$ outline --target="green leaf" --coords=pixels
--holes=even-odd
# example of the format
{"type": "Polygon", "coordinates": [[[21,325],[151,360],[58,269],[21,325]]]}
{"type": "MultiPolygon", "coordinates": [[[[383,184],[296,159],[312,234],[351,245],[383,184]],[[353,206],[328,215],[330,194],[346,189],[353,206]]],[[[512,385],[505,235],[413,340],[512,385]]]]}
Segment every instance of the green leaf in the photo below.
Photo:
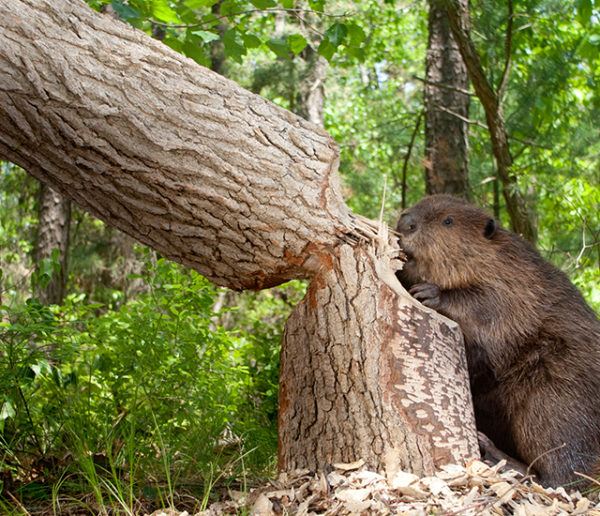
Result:
{"type": "Polygon", "coordinates": [[[242,56],[246,55],[246,47],[242,43],[239,33],[234,29],[228,29],[223,36],[223,40],[225,48],[225,53],[226,57],[230,57],[240,64],[242,61],[242,56]]]}
{"type": "Polygon", "coordinates": [[[593,9],[591,0],[576,0],[575,4],[577,15],[578,20],[582,26],[586,26],[589,24],[592,14],[593,9]]]}
{"type": "Polygon", "coordinates": [[[332,57],[335,52],[336,48],[326,37],[321,42],[318,49],[318,54],[320,55],[329,61],[332,57]]]}
{"type": "Polygon", "coordinates": [[[365,60],[366,56],[365,52],[362,48],[354,47],[348,47],[345,49],[345,53],[357,59],[361,62],[365,60]]]}
{"type": "Polygon", "coordinates": [[[179,23],[179,19],[175,11],[169,6],[169,2],[166,0],[152,0],[152,8],[151,12],[153,18],[169,23],[179,23]]]}
{"type": "Polygon", "coordinates": [[[250,0],[250,3],[259,9],[264,9],[271,8],[277,5],[277,2],[274,0],[250,0]]]}
{"type": "Polygon", "coordinates": [[[281,0],[281,2],[280,2],[283,8],[288,9],[292,9],[294,6],[294,0],[281,0]]]}
{"type": "Polygon", "coordinates": [[[185,5],[191,9],[199,9],[205,7],[211,7],[219,1],[217,0],[185,0],[183,5],[185,5]]]}
{"type": "Polygon", "coordinates": [[[128,5],[123,3],[123,0],[116,0],[111,3],[111,7],[119,14],[120,19],[125,20],[136,18],[140,18],[140,14],[136,10],[132,8],[128,5]]]}
{"type": "Polygon", "coordinates": [[[345,24],[335,23],[326,30],[324,34],[327,39],[336,47],[340,45],[343,41],[348,32],[348,30],[345,24]]]}
{"type": "Polygon", "coordinates": [[[306,47],[307,43],[306,39],[300,34],[292,34],[287,37],[287,44],[291,50],[294,54],[298,54],[306,47]]]}
{"type": "Polygon", "coordinates": [[[277,56],[286,59],[290,59],[290,54],[289,56],[291,50],[286,41],[280,38],[271,38],[266,44],[277,56]]]}
{"type": "Polygon", "coordinates": [[[234,14],[238,12],[239,10],[239,6],[237,2],[233,0],[224,0],[220,5],[220,11],[221,15],[226,16],[234,14]]]}
{"type": "Polygon", "coordinates": [[[209,13],[204,16],[201,19],[203,26],[208,27],[214,27],[219,24],[219,20],[216,16],[216,15],[212,13],[209,13]]]}
{"type": "Polygon", "coordinates": [[[210,65],[209,60],[200,46],[201,44],[199,39],[192,36],[186,39],[183,44],[183,52],[186,56],[191,58],[199,64],[206,66],[210,65]]]}
{"type": "Polygon", "coordinates": [[[245,33],[243,34],[242,35],[242,39],[244,44],[246,48],[259,48],[262,43],[262,41],[256,36],[251,34],[247,34],[245,33]]]}
{"type": "Polygon", "coordinates": [[[324,9],[325,0],[309,0],[309,7],[314,10],[319,11],[323,11],[324,9]]]}
{"type": "Polygon", "coordinates": [[[182,52],[183,48],[183,44],[180,40],[176,38],[171,36],[167,36],[163,41],[163,43],[164,43],[170,47],[178,52],[182,52]]]}
{"type": "Polygon", "coordinates": [[[204,43],[209,43],[216,40],[220,39],[220,36],[217,34],[212,32],[200,30],[195,30],[190,33],[201,38],[204,43]]]}
{"type": "Polygon", "coordinates": [[[366,35],[363,29],[359,26],[354,23],[347,23],[346,26],[350,40],[350,45],[354,46],[358,46],[366,40],[366,35]]]}

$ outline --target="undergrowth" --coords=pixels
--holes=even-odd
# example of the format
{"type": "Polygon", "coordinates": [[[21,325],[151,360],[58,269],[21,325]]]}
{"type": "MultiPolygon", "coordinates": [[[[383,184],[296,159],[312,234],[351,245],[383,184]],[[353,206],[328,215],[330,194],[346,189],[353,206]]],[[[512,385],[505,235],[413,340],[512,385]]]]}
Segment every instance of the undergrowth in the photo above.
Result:
{"type": "Polygon", "coordinates": [[[248,482],[273,472],[276,452],[276,426],[278,350],[282,318],[262,331],[250,320],[248,329],[229,330],[220,325],[223,313],[212,313],[220,292],[201,276],[161,259],[141,276],[148,286],[145,293],[115,309],[87,302],[84,295],[70,295],[61,306],[43,306],[33,298],[16,307],[0,306],[0,512],[8,514],[35,513],[51,503],[53,513],[133,514],[176,505],[192,511],[203,509],[223,491],[248,489],[248,482]]]}

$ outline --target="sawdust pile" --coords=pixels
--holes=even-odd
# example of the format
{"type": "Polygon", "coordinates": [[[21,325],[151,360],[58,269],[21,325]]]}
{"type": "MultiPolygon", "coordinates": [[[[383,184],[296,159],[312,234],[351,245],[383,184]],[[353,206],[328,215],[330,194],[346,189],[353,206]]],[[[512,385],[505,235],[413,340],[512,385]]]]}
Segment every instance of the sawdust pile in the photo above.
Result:
{"type": "MultiPolygon", "coordinates": [[[[421,478],[408,473],[399,473],[389,480],[380,474],[365,470],[360,461],[352,464],[338,464],[328,473],[313,474],[306,471],[298,471],[293,475],[283,474],[269,485],[244,493],[231,493],[231,500],[216,503],[195,516],[216,516],[234,514],[251,514],[255,516],[294,515],[302,516],[321,515],[446,515],[515,515],[519,516],[574,515],[600,516],[600,504],[597,492],[584,496],[578,491],[569,491],[564,488],[546,489],[532,481],[523,482],[520,474],[512,470],[503,471],[504,461],[491,468],[481,461],[473,461],[465,467],[453,465],[446,466],[434,476],[421,478]]],[[[188,513],[157,511],[151,516],[187,516],[188,513]]]]}

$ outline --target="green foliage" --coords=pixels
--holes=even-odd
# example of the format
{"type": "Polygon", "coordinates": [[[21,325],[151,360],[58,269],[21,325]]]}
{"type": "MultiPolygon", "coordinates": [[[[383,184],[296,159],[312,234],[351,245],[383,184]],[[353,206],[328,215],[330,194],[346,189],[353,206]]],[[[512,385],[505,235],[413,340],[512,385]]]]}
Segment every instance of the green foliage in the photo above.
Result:
{"type": "MultiPolygon", "coordinates": [[[[600,116],[599,88],[600,72],[600,53],[597,46],[600,27],[592,2],[584,1],[533,0],[515,5],[510,72],[503,100],[504,110],[514,162],[513,169],[519,180],[522,193],[526,191],[539,228],[539,245],[556,264],[566,269],[597,309],[600,292],[597,281],[600,268],[598,202],[597,192],[600,187],[600,129],[596,121],[600,116]]],[[[505,35],[507,11],[494,2],[481,0],[472,7],[473,33],[491,82],[497,85],[505,65],[505,35]]],[[[472,185],[484,182],[493,172],[487,132],[475,127],[470,136],[470,173],[472,185]]],[[[491,204],[491,182],[478,189],[476,197],[484,204],[491,204]]],[[[471,117],[481,122],[485,120],[480,105],[476,101],[471,108],[471,117]]]]}
{"type": "Polygon", "coordinates": [[[384,185],[387,177],[387,190],[385,211],[387,223],[393,223],[402,205],[401,195],[402,173],[405,160],[407,169],[407,204],[414,202],[424,194],[424,175],[421,165],[423,153],[423,122],[419,124],[418,136],[413,147],[409,145],[422,109],[422,85],[413,77],[424,76],[426,41],[426,12],[420,4],[410,6],[372,0],[356,5],[355,20],[361,20],[361,26],[350,24],[346,37],[355,42],[369,40],[368,55],[361,64],[340,58],[335,76],[330,82],[325,109],[325,125],[341,146],[341,161],[340,170],[344,183],[347,202],[354,211],[376,219],[381,208],[384,185]]]}
{"type": "Polygon", "coordinates": [[[63,306],[43,307],[34,298],[18,309],[1,308],[0,390],[0,434],[6,446],[3,462],[10,465],[11,480],[27,495],[33,486],[27,471],[53,462],[59,466],[43,470],[46,482],[68,473],[81,489],[97,489],[97,498],[115,501],[101,484],[113,470],[128,474],[136,499],[143,495],[144,486],[162,496],[172,496],[172,488],[182,482],[195,484],[201,493],[214,478],[215,470],[235,481],[241,468],[239,457],[244,456],[244,467],[259,471],[270,467],[276,448],[276,375],[278,358],[273,339],[263,342],[258,335],[250,336],[241,331],[229,332],[215,324],[217,315],[212,312],[218,291],[198,274],[159,259],[155,266],[148,266],[143,276],[149,291],[136,299],[98,315],[100,305],[85,303],[85,296],[70,294],[63,306]],[[69,465],[60,462],[66,450],[70,450],[73,462],[69,465]]]}
{"type": "MultiPolygon", "coordinates": [[[[311,2],[304,8],[300,5],[296,6],[291,0],[284,0],[279,3],[275,0],[186,0],[176,3],[164,0],[88,0],[88,4],[96,10],[109,3],[121,19],[151,35],[156,26],[166,31],[162,36],[164,43],[205,66],[211,66],[211,48],[215,42],[222,41],[225,51],[225,57],[241,64],[248,54],[248,50],[259,48],[264,52],[270,49],[278,58],[287,59],[300,53],[307,44],[307,34],[295,33],[283,38],[270,36],[273,30],[274,16],[278,13],[287,13],[296,15],[317,16],[325,23],[329,18],[329,13],[324,13],[325,2],[311,2]]],[[[318,53],[330,61],[336,53],[343,53],[360,60],[365,59],[365,32],[354,22],[349,22],[343,14],[334,18],[321,36],[321,31],[310,29],[313,36],[320,40],[318,53]]],[[[310,28],[311,24],[304,25],[310,28]]]]}
{"type": "Polygon", "coordinates": [[[37,182],[18,167],[6,162],[0,162],[0,299],[10,298],[20,301],[24,299],[24,287],[27,283],[27,278],[31,268],[27,257],[33,251],[33,243],[37,225],[37,217],[36,213],[37,201],[36,195],[38,189],[37,182]]]}

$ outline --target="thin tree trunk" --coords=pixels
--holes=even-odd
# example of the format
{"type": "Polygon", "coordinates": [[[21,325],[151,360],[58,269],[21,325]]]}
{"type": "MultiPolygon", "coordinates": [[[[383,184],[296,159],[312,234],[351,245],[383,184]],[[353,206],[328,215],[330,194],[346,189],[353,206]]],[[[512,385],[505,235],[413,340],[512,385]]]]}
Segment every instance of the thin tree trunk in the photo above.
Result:
{"type": "Polygon", "coordinates": [[[306,75],[298,86],[300,98],[298,109],[298,114],[313,123],[324,128],[324,91],[325,81],[327,74],[327,61],[309,46],[303,52],[306,70],[306,75]]]}
{"type": "Polygon", "coordinates": [[[376,457],[420,473],[446,461],[462,461],[478,455],[462,345],[456,325],[413,301],[396,280],[389,259],[398,255],[397,243],[385,234],[376,239],[372,223],[352,214],[341,198],[337,170],[339,155],[335,141],[322,129],[246,91],[221,76],[199,66],[142,33],[92,11],[82,3],[66,0],[0,0],[0,156],[16,163],[42,181],[56,188],[96,215],[172,259],[193,268],[216,283],[236,289],[265,288],[295,278],[313,279],[308,295],[287,327],[280,433],[282,465],[287,469],[303,463],[306,450],[311,450],[314,467],[325,468],[334,458],[375,460],[365,443],[375,443],[376,457]],[[342,436],[321,421],[345,417],[343,411],[330,412],[328,406],[342,407],[351,418],[336,423],[345,429],[342,436]],[[427,366],[427,357],[450,368],[443,375],[427,366]],[[288,371],[293,364],[307,364],[300,377],[288,371]],[[307,432],[311,421],[318,421],[323,433],[307,432]],[[305,429],[297,439],[289,437],[299,423],[305,429]],[[313,403],[306,405],[306,392],[313,392],[313,403]],[[400,445],[397,435],[405,436],[408,445],[400,445]],[[338,381],[331,382],[331,370],[335,371],[338,381]],[[374,424],[373,410],[382,424],[374,424]],[[328,381],[322,391],[320,377],[328,381]]]}
{"type": "MultiPolygon", "coordinates": [[[[470,97],[462,92],[468,89],[469,81],[467,71],[451,32],[444,6],[439,0],[429,0],[428,28],[429,32],[426,63],[426,78],[424,90],[425,118],[425,150],[426,190],[428,194],[441,193],[450,193],[467,198],[469,194],[468,169],[468,125],[467,122],[470,97]]],[[[467,0],[460,0],[467,5],[467,0]]]]}
{"type": "MultiPolygon", "coordinates": [[[[530,241],[535,242],[537,232],[527,209],[525,201],[518,188],[517,180],[512,170],[513,162],[509,147],[502,107],[499,97],[486,77],[480,62],[479,56],[470,37],[470,23],[467,5],[463,0],[443,0],[446,6],[449,21],[453,36],[457,43],[477,95],[484,109],[489,130],[498,176],[502,184],[502,190],[511,222],[512,229],[530,241]]],[[[501,85],[505,83],[504,75],[501,85]]]]}
{"type": "Polygon", "coordinates": [[[39,198],[39,221],[34,253],[35,261],[38,269],[42,260],[51,258],[53,250],[57,248],[60,253],[60,270],[54,273],[46,285],[37,284],[35,290],[36,297],[44,304],[61,304],[64,298],[68,276],[69,239],[71,215],[71,201],[53,190],[47,185],[41,182],[39,198]]]}

